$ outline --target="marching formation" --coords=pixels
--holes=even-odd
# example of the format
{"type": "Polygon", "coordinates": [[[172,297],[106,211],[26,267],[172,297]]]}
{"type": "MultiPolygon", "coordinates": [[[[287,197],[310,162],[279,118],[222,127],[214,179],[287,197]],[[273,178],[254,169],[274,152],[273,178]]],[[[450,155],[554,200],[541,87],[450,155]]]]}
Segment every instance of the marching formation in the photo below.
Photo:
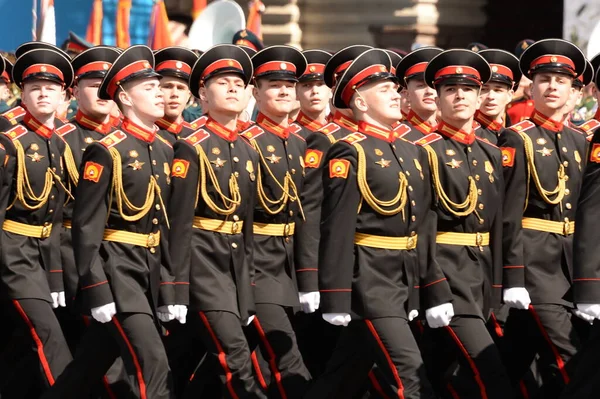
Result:
{"type": "Polygon", "coordinates": [[[229,43],[201,52],[173,46],[154,52],[141,44],[125,49],[97,45],[71,55],[52,45],[31,41],[17,48],[15,65],[0,57],[2,79],[21,88],[21,103],[0,116],[0,219],[0,290],[4,323],[0,351],[0,394],[2,398],[84,399],[91,398],[204,398],[351,399],[358,398],[580,399],[597,397],[600,341],[595,320],[600,318],[600,259],[595,227],[600,214],[600,120],[592,119],[576,126],[569,117],[586,86],[599,83],[600,56],[588,61],[574,44],[557,38],[523,43],[518,57],[503,50],[419,48],[405,55],[357,44],[332,54],[322,50],[301,51],[289,46],[263,47],[251,32],[243,30],[229,43]],[[57,117],[68,91],[78,107],[69,121],[57,117]],[[193,97],[201,104],[203,116],[186,123],[183,113],[193,97]],[[530,96],[513,101],[519,91],[530,96]]]}

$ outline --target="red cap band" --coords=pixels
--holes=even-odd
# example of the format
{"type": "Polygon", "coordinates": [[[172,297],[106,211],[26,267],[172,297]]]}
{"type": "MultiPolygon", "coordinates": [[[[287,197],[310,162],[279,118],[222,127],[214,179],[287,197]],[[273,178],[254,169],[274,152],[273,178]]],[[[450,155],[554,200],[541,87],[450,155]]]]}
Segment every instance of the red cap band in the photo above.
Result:
{"type": "Polygon", "coordinates": [[[159,72],[166,69],[176,70],[187,74],[191,74],[191,68],[188,64],[178,60],[168,60],[158,64],[155,69],[157,73],[158,72],[159,72]]]}
{"type": "Polygon", "coordinates": [[[530,70],[541,65],[548,64],[556,64],[556,63],[565,65],[575,73],[575,65],[571,59],[565,56],[548,54],[548,55],[541,56],[533,60],[530,65],[530,70]]]}
{"type": "Polygon", "coordinates": [[[422,62],[414,65],[409,68],[405,71],[404,76],[405,77],[413,75],[420,73],[424,73],[425,70],[428,63],[426,62],[422,62]]]}
{"type": "Polygon", "coordinates": [[[294,74],[296,73],[296,66],[292,63],[284,61],[271,61],[263,64],[258,67],[255,71],[256,76],[260,75],[264,73],[273,72],[282,72],[280,71],[290,72],[294,74]]]}
{"type": "Polygon", "coordinates": [[[359,83],[360,83],[370,76],[377,73],[388,72],[388,69],[384,65],[380,64],[375,64],[377,65],[372,65],[364,69],[355,75],[351,78],[343,89],[341,97],[343,101],[347,104],[349,103],[356,89],[360,88],[359,83]]]}
{"type": "Polygon", "coordinates": [[[35,64],[25,69],[22,75],[22,80],[24,80],[31,75],[41,73],[55,74],[60,80],[64,82],[64,77],[62,71],[56,67],[52,65],[46,64],[35,64]]]}
{"type": "Polygon", "coordinates": [[[69,51],[77,53],[80,53],[88,49],[87,47],[73,42],[69,42],[67,45],[67,46],[66,50],[69,51]]]}
{"type": "Polygon", "coordinates": [[[497,64],[490,64],[492,72],[495,73],[506,76],[512,80],[514,80],[514,76],[512,70],[509,68],[503,65],[497,64]]]}
{"type": "Polygon", "coordinates": [[[434,79],[435,80],[446,77],[450,77],[460,75],[470,75],[476,77],[480,82],[481,78],[479,72],[474,68],[467,66],[454,65],[452,66],[447,66],[443,68],[436,72],[434,79]]]}
{"type": "Polygon", "coordinates": [[[145,70],[152,70],[151,66],[149,62],[145,60],[142,60],[131,63],[119,71],[111,80],[107,88],[107,92],[112,98],[116,92],[122,80],[126,78],[135,73],[145,70]]]}
{"type": "Polygon", "coordinates": [[[7,72],[8,71],[4,71],[0,76],[0,79],[3,79],[6,83],[10,83],[11,79],[10,81],[10,77],[7,72]]]}
{"type": "Polygon", "coordinates": [[[202,79],[215,71],[219,69],[228,68],[234,68],[238,69],[243,72],[244,71],[242,66],[237,60],[233,59],[220,59],[207,66],[204,70],[200,78],[202,79]]]}
{"type": "Polygon", "coordinates": [[[96,62],[91,62],[83,66],[76,71],[75,75],[78,77],[86,73],[98,71],[102,71],[106,72],[110,68],[112,64],[104,61],[94,61],[96,62]]]}

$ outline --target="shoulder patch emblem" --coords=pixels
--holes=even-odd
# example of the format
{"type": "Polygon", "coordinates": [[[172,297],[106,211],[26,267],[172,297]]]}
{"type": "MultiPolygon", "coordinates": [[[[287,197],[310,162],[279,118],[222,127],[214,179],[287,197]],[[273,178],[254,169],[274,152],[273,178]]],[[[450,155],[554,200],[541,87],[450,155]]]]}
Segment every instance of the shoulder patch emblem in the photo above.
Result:
{"type": "Polygon", "coordinates": [[[169,147],[172,148],[173,148],[170,142],[158,134],[156,134],[156,138],[157,138],[169,147]]]}
{"type": "Polygon", "coordinates": [[[171,176],[173,177],[182,178],[182,179],[186,178],[189,168],[189,161],[181,159],[174,159],[172,164],[171,171],[171,176]]]}
{"type": "Polygon", "coordinates": [[[428,135],[415,142],[415,144],[421,146],[425,146],[442,139],[442,136],[436,133],[432,133],[428,135]]]}
{"type": "Polygon", "coordinates": [[[338,125],[332,122],[319,129],[319,131],[328,136],[336,132],[342,128],[338,125]]]}
{"type": "Polygon", "coordinates": [[[210,135],[207,131],[203,129],[198,130],[187,137],[184,140],[191,144],[195,146],[199,144],[210,136],[210,135]]]}
{"type": "Polygon", "coordinates": [[[331,159],[329,162],[329,172],[330,178],[341,178],[346,179],[348,176],[350,164],[349,160],[341,159],[331,159]]]}
{"type": "Polygon", "coordinates": [[[103,145],[108,149],[112,148],[113,147],[127,138],[127,135],[123,132],[119,130],[116,131],[108,135],[99,141],[102,145],[103,145]]]}
{"type": "Polygon", "coordinates": [[[596,143],[594,143],[590,153],[590,160],[591,162],[600,163],[600,144],[596,143]]]}
{"type": "Polygon", "coordinates": [[[96,163],[89,161],[86,163],[84,168],[83,179],[91,181],[94,183],[98,183],[101,176],[103,170],[103,166],[97,163],[96,163]]]}
{"type": "Polygon", "coordinates": [[[248,140],[251,140],[256,138],[264,134],[264,130],[259,126],[255,125],[253,126],[247,130],[239,134],[243,137],[248,140]]]}
{"type": "Polygon", "coordinates": [[[513,167],[514,165],[514,161],[516,149],[511,147],[501,147],[502,161],[502,166],[505,167],[513,167]]]}
{"type": "Polygon", "coordinates": [[[308,168],[318,168],[321,162],[322,156],[323,156],[323,152],[315,149],[307,149],[304,160],[305,167],[308,168]]]}
{"type": "Polygon", "coordinates": [[[208,118],[206,115],[203,115],[190,123],[190,128],[194,129],[198,129],[204,126],[208,118]]]}
{"type": "Polygon", "coordinates": [[[21,125],[16,125],[16,126],[9,130],[5,133],[11,140],[15,140],[21,137],[29,131],[23,126],[21,125]]]}
{"type": "Polygon", "coordinates": [[[68,123],[56,129],[56,133],[61,137],[63,137],[76,129],[76,126],[75,125],[71,123],[68,123]]]}
{"type": "Polygon", "coordinates": [[[525,120],[509,127],[509,129],[510,129],[518,133],[526,131],[536,126],[535,125],[535,124],[529,120],[525,120]]]}
{"type": "Polygon", "coordinates": [[[356,132],[348,135],[341,140],[351,145],[353,145],[359,142],[363,141],[368,137],[362,133],[356,132]]]}
{"type": "Polygon", "coordinates": [[[402,138],[412,130],[411,127],[403,123],[398,124],[393,130],[394,137],[397,138],[402,138]]]}

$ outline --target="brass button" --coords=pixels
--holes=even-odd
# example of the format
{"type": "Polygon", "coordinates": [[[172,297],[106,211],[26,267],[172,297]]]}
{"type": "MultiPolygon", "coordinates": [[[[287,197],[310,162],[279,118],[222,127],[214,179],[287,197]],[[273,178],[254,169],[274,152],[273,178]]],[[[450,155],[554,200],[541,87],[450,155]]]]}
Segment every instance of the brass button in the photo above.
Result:
{"type": "Polygon", "coordinates": [[[483,225],[485,221],[483,220],[485,219],[480,219],[479,222],[479,224],[483,225]]]}
{"type": "Polygon", "coordinates": [[[161,210],[161,208],[160,204],[156,204],[155,207],[156,210],[159,211],[161,210]]]}
{"type": "Polygon", "coordinates": [[[477,160],[473,159],[472,164],[474,165],[472,166],[477,166],[478,162],[477,160]]]}
{"type": "Polygon", "coordinates": [[[470,147],[466,148],[468,149],[468,152],[472,152],[472,148],[470,147]]]}
{"type": "Polygon", "coordinates": [[[410,236],[412,237],[416,236],[416,232],[415,231],[411,231],[410,236]]]}
{"type": "Polygon", "coordinates": [[[408,171],[405,172],[406,176],[410,176],[410,172],[408,171]]]}
{"type": "Polygon", "coordinates": [[[564,218],[564,222],[567,223],[571,220],[567,217],[568,218],[564,218]]]}
{"type": "Polygon", "coordinates": [[[291,218],[294,214],[294,213],[291,209],[289,212],[289,216],[291,216],[291,218]]]}
{"type": "Polygon", "coordinates": [[[482,210],[484,209],[484,204],[482,203],[481,202],[478,206],[479,209],[482,210]]]}
{"type": "Polygon", "coordinates": [[[395,151],[396,150],[396,146],[394,145],[392,145],[392,147],[395,151]]]}
{"type": "Polygon", "coordinates": [[[52,169],[55,173],[56,171],[56,167],[52,167],[52,169]]]}
{"type": "Polygon", "coordinates": [[[570,203],[566,203],[565,206],[568,210],[572,209],[572,205],[570,203]]]}
{"type": "Polygon", "coordinates": [[[153,247],[152,247],[148,250],[153,254],[157,253],[156,252],[156,249],[153,247]]]}
{"type": "Polygon", "coordinates": [[[402,164],[404,161],[402,157],[399,157],[398,159],[402,164]]]}
{"type": "Polygon", "coordinates": [[[477,173],[475,176],[475,180],[478,181],[480,180],[480,177],[477,173]]]}
{"type": "Polygon", "coordinates": [[[158,180],[159,176],[160,178],[159,174],[155,174],[155,176],[158,180]]]}
{"type": "Polygon", "coordinates": [[[290,237],[285,237],[285,241],[286,243],[290,243],[291,240],[290,237]]]}
{"type": "Polygon", "coordinates": [[[413,190],[412,186],[408,186],[409,191],[411,191],[412,193],[413,190]]]}
{"type": "Polygon", "coordinates": [[[234,143],[230,143],[230,148],[234,148],[234,143]]]}
{"type": "Polygon", "coordinates": [[[239,172],[235,171],[234,174],[235,177],[239,177],[239,172]]]}
{"type": "Polygon", "coordinates": [[[482,194],[482,189],[478,189],[477,192],[480,197],[482,194]]]}
{"type": "Polygon", "coordinates": [[[565,195],[569,195],[570,193],[570,191],[567,187],[565,190],[565,195]]]}
{"type": "Polygon", "coordinates": [[[238,246],[236,243],[233,243],[231,244],[232,248],[236,249],[238,246]]]}
{"type": "Polygon", "coordinates": [[[151,152],[153,149],[153,148],[150,144],[149,149],[151,152]]]}
{"type": "Polygon", "coordinates": [[[565,182],[569,180],[569,176],[567,175],[566,174],[564,178],[565,182]]]}
{"type": "Polygon", "coordinates": [[[565,167],[568,167],[569,163],[568,161],[564,161],[563,164],[565,167]]]}
{"type": "Polygon", "coordinates": [[[233,220],[237,222],[238,220],[239,222],[239,216],[238,215],[234,215],[233,218],[233,220]]]}
{"type": "Polygon", "coordinates": [[[566,147],[562,147],[562,151],[566,153],[567,152],[568,152],[567,148],[566,147]]]}
{"type": "Polygon", "coordinates": [[[239,159],[236,155],[236,157],[233,157],[233,161],[237,163],[238,161],[239,163],[239,159]]]}
{"type": "Polygon", "coordinates": [[[285,147],[286,146],[288,145],[288,141],[286,139],[284,142],[285,147]]]}
{"type": "Polygon", "coordinates": [[[414,223],[416,221],[416,217],[414,214],[411,218],[411,219],[414,223]]]}
{"type": "Polygon", "coordinates": [[[153,224],[156,225],[160,222],[158,220],[157,218],[153,218],[152,221],[153,224]]]}
{"type": "Polygon", "coordinates": [[[292,154],[289,154],[288,157],[291,161],[293,158],[292,154]]]}
{"type": "Polygon", "coordinates": [[[54,158],[55,156],[55,154],[51,154],[51,157],[54,158]]]}
{"type": "Polygon", "coordinates": [[[50,210],[47,212],[52,213],[55,211],[53,209],[48,209],[50,210]]]}
{"type": "Polygon", "coordinates": [[[157,164],[156,160],[152,160],[152,163],[155,167],[157,164]]]}
{"type": "Polygon", "coordinates": [[[291,170],[292,174],[295,174],[296,173],[296,169],[292,168],[291,170]]]}
{"type": "Polygon", "coordinates": [[[560,140],[562,137],[561,133],[558,133],[557,136],[558,139],[560,140]]]}
{"type": "Polygon", "coordinates": [[[55,199],[55,196],[53,195],[52,194],[50,198],[51,200],[55,199]]]}
{"type": "Polygon", "coordinates": [[[50,225],[50,223],[49,222],[45,222],[44,225],[46,227],[50,225]]]}
{"type": "Polygon", "coordinates": [[[416,206],[416,202],[413,200],[412,199],[411,204],[413,207],[416,206]]]}

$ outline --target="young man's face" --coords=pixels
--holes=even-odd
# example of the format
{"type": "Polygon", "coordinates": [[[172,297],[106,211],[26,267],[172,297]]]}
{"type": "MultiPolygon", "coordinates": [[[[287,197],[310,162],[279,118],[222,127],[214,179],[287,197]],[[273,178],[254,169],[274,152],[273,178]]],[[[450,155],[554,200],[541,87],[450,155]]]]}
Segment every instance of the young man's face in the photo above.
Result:
{"type": "Polygon", "coordinates": [[[480,90],[478,86],[474,86],[461,84],[453,84],[451,85],[442,85],[439,90],[438,105],[440,111],[443,119],[448,121],[461,123],[473,117],[480,104],[479,93],[480,90]]]}
{"type": "Polygon", "coordinates": [[[220,74],[208,80],[200,90],[200,97],[207,106],[208,110],[220,113],[230,113],[233,117],[243,111],[246,105],[245,99],[246,93],[244,82],[240,76],[236,74],[220,74]]]}
{"type": "Polygon", "coordinates": [[[308,112],[312,114],[319,114],[325,110],[331,97],[331,89],[325,85],[325,81],[320,80],[312,81],[298,83],[296,87],[296,96],[300,103],[300,107],[303,112],[308,112]]]}
{"type": "Polygon", "coordinates": [[[4,82],[6,81],[0,80],[0,101],[8,101],[10,97],[10,90],[7,83],[4,82]]]}
{"type": "Polygon", "coordinates": [[[567,102],[564,107],[563,112],[565,114],[570,114],[581,100],[583,97],[583,88],[573,87],[572,86],[567,102]]]}
{"type": "Polygon", "coordinates": [[[573,78],[563,74],[548,72],[534,74],[532,88],[532,93],[536,106],[540,108],[541,111],[556,111],[564,107],[568,100],[571,93],[573,78]]]}
{"type": "Polygon", "coordinates": [[[429,113],[437,111],[437,106],[436,102],[437,94],[435,90],[426,85],[425,81],[421,79],[412,79],[407,82],[407,87],[404,91],[411,109],[418,113],[429,113]]]}
{"type": "Polygon", "coordinates": [[[164,108],[165,100],[160,85],[160,81],[156,77],[139,79],[126,86],[124,93],[118,93],[124,105],[131,107],[138,117],[157,120],[164,116],[164,108]]]}
{"type": "Polygon", "coordinates": [[[62,102],[64,94],[63,85],[49,80],[36,79],[27,81],[23,84],[22,99],[28,110],[36,117],[45,117],[55,113],[62,102]]]}
{"type": "Polygon", "coordinates": [[[171,120],[176,120],[183,112],[188,102],[191,95],[189,88],[188,83],[181,79],[167,76],[161,79],[160,86],[164,96],[164,103],[165,101],[164,111],[165,117],[171,120]]]}
{"type": "Polygon", "coordinates": [[[292,81],[259,79],[254,89],[253,93],[260,111],[276,116],[281,117],[289,115],[294,108],[296,100],[296,93],[295,89],[296,83],[292,81]]]}
{"type": "Polygon", "coordinates": [[[391,125],[400,120],[402,116],[400,106],[400,95],[398,92],[398,84],[390,80],[384,80],[366,85],[363,89],[359,89],[359,93],[354,95],[355,104],[361,104],[361,102],[357,100],[360,95],[366,104],[366,108],[361,109],[361,107],[357,105],[358,109],[369,114],[374,119],[384,124],[391,125]]]}
{"type": "Polygon", "coordinates": [[[101,78],[85,78],[78,81],[73,91],[74,96],[78,102],[78,106],[82,113],[99,121],[104,119],[108,115],[109,115],[114,106],[114,102],[111,100],[102,100],[98,98],[98,88],[100,87],[102,80],[101,78]]]}
{"type": "Polygon", "coordinates": [[[506,108],[511,101],[512,100],[513,92],[507,85],[495,82],[491,82],[486,84],[482,87],[480,96],[481,100],[481,105],[479,109],[486,116],[494,118],[504,114],[506,108]]]}

